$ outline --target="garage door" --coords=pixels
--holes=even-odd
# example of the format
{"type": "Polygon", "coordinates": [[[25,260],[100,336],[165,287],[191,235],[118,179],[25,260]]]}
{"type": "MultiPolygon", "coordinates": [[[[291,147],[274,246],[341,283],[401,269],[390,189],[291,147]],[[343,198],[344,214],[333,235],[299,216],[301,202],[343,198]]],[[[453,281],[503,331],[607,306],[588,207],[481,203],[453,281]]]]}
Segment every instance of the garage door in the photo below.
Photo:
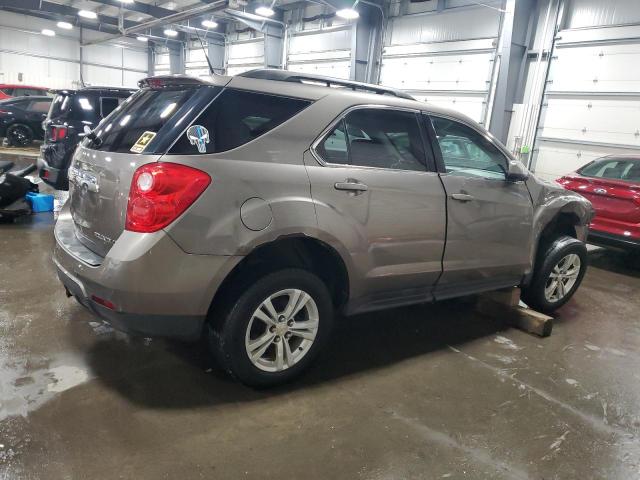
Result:
{"type": "Polygon", "coordinates": [[[351,27],[347,26],[327,31],[309,31],[296,33],[290,37],[287,60],[287,69],[292,71],[330,76],[349,80],[351,65],[351,27]]]}
{"type": "Polygon", "coordinates": [[[389,31],[383,53],[380,84],[406,90],[418,99],[457,110],[484,124],[486,113],[486,107],[491,88],[491,81],[500,22],[500,12],[485,7],[457,11],[432,14],[408,15],[396,18],[389,22],[389,31]]]}
{"type": "Polygon", "coordinates": [[[560,32],[551,66],[548,86],[544,102],[532,167],[539,176],[549,179],[555,179],[578,168],[591,160],[606,155],[639,152],[640,145],[640,27],[610,27],[606,28],[584,29],[560,32]]]}
{"type": "Polygon", "coordinates": [[[250,70],[264,67],[264,42],[262,38],[256,39],[246,40],[230,43],[228,47],[228,52],[227,75],[235,75],[250,70]]]}

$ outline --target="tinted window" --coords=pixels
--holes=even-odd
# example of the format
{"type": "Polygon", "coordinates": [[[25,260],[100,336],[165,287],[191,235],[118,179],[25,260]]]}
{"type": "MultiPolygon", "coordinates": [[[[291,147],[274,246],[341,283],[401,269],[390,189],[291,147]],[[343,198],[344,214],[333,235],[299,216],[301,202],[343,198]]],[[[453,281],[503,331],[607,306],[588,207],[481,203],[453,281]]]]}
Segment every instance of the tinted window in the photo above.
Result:
{"type": "Polygon", "coordinates": [[[198,149],[198,142],[188,138],[188,133],[181,136],[172,148],[169,153],[174,154],[183,154],[216,153],[226,151],[242,145],[266,133],[292,117],[309,105],[309,101],[273,95],[230,89],[225,89],[192,124],[206,128],[207,135],[203,129],[198,129],[201,135],[206,135],[206,140],[201,143],[202,151],[198,149]]]}
{"type": "Polygon", "coordinates": [[[28,110],[39,113],[45,113],[49,110],[51,102],[50,100],[37,100],[29,102],[28,110]]]}
{"type": "Polygon", "coordinates": [[[436,117],[431,117],[438,141],[446,171],[453,175],[488,178],[489,179],[504,179],[507,166],[507,161],[505,156],[490,142],[481,134],[472,128],[453,120],[436,117]]]}
{"type": "Polygon", "coordinates": [[[103,97],[100,99],[101,105],[101,114],[102,118],[106,117],[114,110],[115,110],[124,99],[122,99],[111,97],[103,97]]]}
{"type": "Polygon", "coordinates": [[[614,179],[632,181],[640,181],[640,160],[622,159],[607,159],[605,160],[599,160],[589,164],[578,171],[581,175],[589,177],[614,179]]]}
{"type": "Polygon", "coordinates": [[[38,89],[26,88],[16,87],[13,94],[15,96],[39,96],[46,95],[46,90],[38,89]]]}
{"type": "Polygon", "coordinates": [[[95,132],[102,142],[98,145],[93,141],[91,148],[104,151],[119,152],[130,152],[132,148],[145,132],[150,132],[149,141],[197,90],[192,88],[190,89],[181,89],[141,90],[123,102],[121,108],[117,109],[98,126],[95,132]]]}
{"type": "Polygon", "coordinates": [[[5,87],[5,88],[0,89],[1,92],[9,96],[13,96],[13,88],[9,88],[5,87]]]}
{"type": "Polygon", "coordinates": [[[363,166],[392,169],[425,171],[425,155],[417,117],[414,113],[408,112],[383,109],[358,109],[347,114],[345,118],[318,146],[317,151],[326,162],[333,163],[346,163],[357,166],[363,166]],[[342,149],[346,150],[348,144],[348,153],[342,153],[342,149]],[[347,132],[345,141],[345,127],[347,132]]]}

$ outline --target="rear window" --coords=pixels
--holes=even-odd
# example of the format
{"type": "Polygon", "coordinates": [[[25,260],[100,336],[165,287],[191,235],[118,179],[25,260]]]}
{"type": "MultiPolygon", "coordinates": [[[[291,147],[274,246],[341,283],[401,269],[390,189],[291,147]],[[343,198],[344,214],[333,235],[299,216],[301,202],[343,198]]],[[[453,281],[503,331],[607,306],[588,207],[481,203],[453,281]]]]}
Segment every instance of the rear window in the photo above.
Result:
{"type": "Polygon", "coordinates": [[[99,121],[113,111],[118,105],[124,101],[126,97],[113,97],[101,96],[97,93],[85,92],[81,92],[66,93],[62,92],[56,95],[51,105],[49,112],[49,118],[54,119],[62,117],[71,121],[89,122],[95,126],[99,121]]]}
{"type": "MultiPolygon", "coordinates": [[[[146,89],[138,92],[124,102],[121,109],[117,109],[94,131],[101,141],[99,145],[92,141],[91,148],[102,151],[119,152],[130,152],[133,146],[140,140],[144,133],[148,132],[153,136],[147,137],[147,144],[158,132],[177,112],[198,89],[165,89],[158,90],[146,89]]],[[[107,105],[103,104],[103,108],[107,105]]]]}
{"type": "Polygon", "coordinates": [[[13,96],[42,96],[47,94],[47,91],[43,89],[26,88],[20,87],[16,87],[13,92],[13,96]]]}
{"type": "Polygon", "coordinates": [[[640,181],[640,160],[626,159],[614,159],[598,160],[593,162],[580,169],[577,173],[587,177],[608,179],[634,181],[640,181]]]}
{"type": "Polygon", "coordinates": [[[56,96],[53,101],[49,113],[49,118],[56,118],[63,117],[68,120],[85,121],[92,123],[97,123],[96,120],[99,120],[99,111],[95,96],[80,93],[76,94],[69,94],[61,93],[56,96]]]}
{"type": "Polygon", "coordinates": [[[226,89],[205,109],[174,145],[168,153],[173,154],[207,154],[223,152],[233,149],[261,136],[294,116],[311,103],[306,100],[267,94],[231,89],[226,89]]]}

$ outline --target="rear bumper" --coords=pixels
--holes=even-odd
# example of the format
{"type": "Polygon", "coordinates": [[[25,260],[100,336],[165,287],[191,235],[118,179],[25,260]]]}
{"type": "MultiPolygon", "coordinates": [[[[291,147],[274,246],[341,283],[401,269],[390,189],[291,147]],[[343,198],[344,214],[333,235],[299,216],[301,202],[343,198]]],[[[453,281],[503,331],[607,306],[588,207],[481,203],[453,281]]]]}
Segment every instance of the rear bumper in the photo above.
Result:
{"type": "MultiPolygon", "coordinates": [[[[71,154],[65,153],[63,148],[62,158],[55,162],[50,161],[47,157],[54,154],[52,148],[45,143],[40,148],[40,153],[37,160],[37,164],[40,178],[46,183],[56,189],[61,190],[68,190],[69,186],[68,179],[68,169],[71,159],[71,154]]],[[[55,147],[59,149],[63,147],[55,147]]]]}
{"type": "Polygon", "coordinates": [[[200,336],[213,296],[224,279],[242,257],[186,254],[167,234],[161,231],[150,234],[137,234],[125,231],[104,258],[98,256],[69,235],[69,229],[73,229],[73,223],[67,207],[61,213],[55,229],[56,243],[53,260],[60,280],[68,292],[93,313],[111,324],[114,328],[137,335],[173,337],[188,340],[195,340],[200,336]],[[114,308],[109,308],[96,302],[95,297],[112,303],[114,308]]]}
{"type": "Polygon", "coordinates": [[[602,246],[618,248],[629,250],[640,250],[640,240],[632,238],[594,230],[590,230],[588,240],[591,243],[602,246]]]}

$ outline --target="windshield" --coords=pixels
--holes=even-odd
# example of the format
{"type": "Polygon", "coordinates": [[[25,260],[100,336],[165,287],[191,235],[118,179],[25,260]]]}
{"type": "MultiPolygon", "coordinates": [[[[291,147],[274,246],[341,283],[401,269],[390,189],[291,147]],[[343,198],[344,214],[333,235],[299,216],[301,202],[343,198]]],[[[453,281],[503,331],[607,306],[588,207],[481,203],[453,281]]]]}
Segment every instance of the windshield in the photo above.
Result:
{"type": "Polygon", "coordinates": [[[640,159],[608,158],[609,159],[597,160],[587,165],[578,171],[580,175],[588,177],[597,178],[632,181],[635,182],[640,181],[640,159]]]}

